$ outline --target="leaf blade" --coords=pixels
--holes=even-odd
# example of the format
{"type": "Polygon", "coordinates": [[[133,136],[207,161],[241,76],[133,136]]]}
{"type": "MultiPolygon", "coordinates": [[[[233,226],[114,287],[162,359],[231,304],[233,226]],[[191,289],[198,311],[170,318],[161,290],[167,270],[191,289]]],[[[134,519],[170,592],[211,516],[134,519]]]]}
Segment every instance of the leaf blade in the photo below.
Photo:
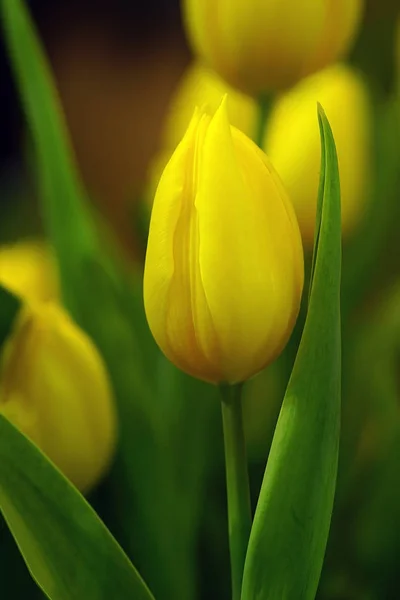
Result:
{"type": "Polygon", "coordinates": [[[316,594],[328,536],[336,482],[340,426],[341,349],[340,314],[341,237],[340,218],[340,190],[337,158],[333,136],[327,119],[320,107],[318,115],[323,148],[319,207],[317,218],[315,252],[307,318],[298,352],[277,425],[257,507],[245,565],[242,595],[243,600],[280,600],[284,598],[312,600],[316,594]]]}
{"type": "Polygon", "coordinates": [[[105,526],[81,495],[34,445],[0,414],[0,508],[15,538],[26,563],[34,578],[51,600],[78,600],[84,598],[99,600],[108,598],[123,599],[131,597],[140,600],[152,600],[152,596],[129,560],[105,526]]]}

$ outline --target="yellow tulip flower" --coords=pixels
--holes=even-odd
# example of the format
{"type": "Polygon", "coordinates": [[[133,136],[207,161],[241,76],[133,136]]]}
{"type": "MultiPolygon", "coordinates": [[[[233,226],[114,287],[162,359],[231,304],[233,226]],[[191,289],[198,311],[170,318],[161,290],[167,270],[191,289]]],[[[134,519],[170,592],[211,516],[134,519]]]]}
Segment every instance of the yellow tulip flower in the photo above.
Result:
{"type": "Polygon", "coordinates": [[[43,241],[29,240],[25,240],[17,243],[0,246],[0,283],[13,292],[18,295],[31,300],[45,300],[58,298],[59,294],[57,270],[55,260],[49,247],[43,241]]]}
{"type": "Polygon", "coordinates": [[[257,94],[289,87],[302,78],[338,59],[346,53],[354,37],[362,14],[363,0],[184,0],[184,12],[189,38],[196,54],[212,67],[232,85],[251,94],[257,94]]]}
{"type": "Polygon", "coordinates": [[[250,137],[254,134],[257,116],[257,107],[255,101],[250,97],[232,88],[211,69],[196,60],[187,70],[172,100],[167,116],[162,146],[171,150],[171,154],[183,137],[189,125],[196,106],[202,106],[212,115],[219,106],[223,96],[227,94],[227,109],[230,123],[250,137]]]}
{"type": "Polygon", "coordinates": [[[80,490],[86,492],[98,481],[110,464],[116,441],[116,415],[110,385],[104,364],[93,343],[73,322],[61,307],[50,302],[25,305],[18,316],[13,330],[5,344],[1,359],[0,386],[0,412],[33,441],[80,490]]]}
{"type": "Polygon", "coordinates": [[[257,106],[253,99],[233,89],[212,70],[196,61],[187,70],[171,102],[166,119],[161,141],[161,150],[150,164],[148,179],[149,184],[146,193],[146,199],[151,204],[154,198],[155,191],[164,168],[186,131],[190,122],[196,106],[203,106],[209,113],[214,113],[220,104],[223,96],[227,94],[227,106],[230,123],[250,137],[254,135],[257,117],[257,106]]]}
{"type": "Polygon", "coordinates": [[[262,151],[240,131],[229,124],[226,99],[212,117],[201,111],[196,111],[185,135],[163,172],[156,194],[151,217],[144,276],[144,302],[149,326],[158,345],[168,358],[183,370],[196,377],[212,382],[239,382],[247,379],[262,369],[278,355],[288,340],[298,313],[303,283],[303,257],[300,233],[293,209],[273,167],[262,151]]]}
{"type": "Polygon", "coordinates": [[[338,64],[304,80],[280,99],[275,106],[271,114],[265,137],[264,148],[284,182],[294,206],[305,246],[312,247],[313,240],[320,168],[320,140],[318,124],[315,118],[317,101],[321,103],[330,121],[335,138],[338,155],[342,200],[342,226],[344,238],[352,232],[362,216],[371,176],[371,119],[368,92],[362,79],[354,70],[344,65],[338,64]]]}

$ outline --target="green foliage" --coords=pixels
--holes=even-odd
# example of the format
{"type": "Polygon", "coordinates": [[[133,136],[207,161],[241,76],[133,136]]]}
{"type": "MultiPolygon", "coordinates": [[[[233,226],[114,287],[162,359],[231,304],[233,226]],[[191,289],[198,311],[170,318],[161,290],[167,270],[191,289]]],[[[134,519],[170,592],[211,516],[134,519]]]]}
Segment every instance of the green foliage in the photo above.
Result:
{"type": "Polygon", "coordinates": [[[16,540],[27,565],[36,581],[51,600],[99,600],[112,598],[123,600],[130,597],[140,600],[151,600],[152,596],[128,559],[104,525],[80,494],[32,443],[14,428],[4,417],[0,416],[0,508],[16,540]]]}
{"type": "Polygon", "coordinates": [[[242,600],[279,600],[283,599],[312,600],[316,594],[328,536],[334,497],[339,445],[341,368],[340,300],[341,244],[339,175],[334,140],[327,118],[320,108],[319,117],[322,150],[321,175],[312,279],[307,317],[297,356],[277,425],[257,506],[246,559],[242,593],[242,600]]]}
{"type": "Polygon", "coordinates": [[[107,484],[107,504],[108,524],[128,553],[137,560],[146,579],[157,594],[163,597],[190,598],[196,593],[196,537],[211,446],[205,442],[214,413],[214,389],[184,375],[167,362],[157,349],[148,329],[144,313],[141,282],[137,274],[128,272],[117,252],[104,243],[90,209],[90,203],[77,170],[61,108],[47,61],[23,0],[1,0],[1,6],[7,43],[17,84],[34,146],[40,199],[47,234],[57,254],[64,303],[78,324],[91,336],[105,359],[113,384],[119,413],[120,435],[117,457],[107,484]],[[189,435],[190,421],[196,422],[196,434],[189,435]],[[182,471],[183,455],[186,460],[182,471]]]}

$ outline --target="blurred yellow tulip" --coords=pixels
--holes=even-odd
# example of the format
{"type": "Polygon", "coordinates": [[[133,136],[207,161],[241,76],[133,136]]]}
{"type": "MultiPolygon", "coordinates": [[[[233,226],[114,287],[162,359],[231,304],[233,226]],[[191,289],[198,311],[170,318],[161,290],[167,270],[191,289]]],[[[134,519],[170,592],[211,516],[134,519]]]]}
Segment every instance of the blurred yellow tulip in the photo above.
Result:
{"type": "Polygon", "coordinates": [[[302,78],[328,65],[344,55],[353,41],[363,10],[364,0],[257,0],[184,0],[183,5],[188,34],[195,53],[229,82],[233,86],[252,94],[258,94],[290,87],[302,78]]]}
{"type": "Polygon", "coordinates": [[[344,236],[351,233],[362,216],[371,179],[371,118],[368,91],[362,78],[354,71],[345,65],[338,64],[304,80],[279,100],[271,113],[265,137],[264,148],[282,179],[287,189],[296,212],[305,246],[311,247],[313,240],[320,168],[320,140],[318,124],[316,118],[317,102],[321,103],[330,121],[335,138],[338,155],[342,200],[342,227],[344,236]]]}
{"type": "Polygon", "coordinates": [[[59,297],[57,269],[55,260],[48,245],[41,241],[28,240],[0,246],[0,283],[17,295],[34,300],[42,300],[55,299],[59,297]]]}
{"type": "Polygon", "coordinates": [[[248,379],[272,361],[282,350],[293,328],[299,309],[303,283],[303,257],[300,233],[293,209],[274,169],[265,154],[238,129],[229,125],[226,98],[212,117],[201,111],[196,111],[185,135],[163,172],[153,205],[144,274],[144,302],[149,326],[158,345],[168,358],[180,368],[194,376],[214,383],[225,382],[232,383],[248,379]]]}
{"type": "Polygon", "coordinates": [[[88,492],[110,466],[116,441],[116,417],[111,389],[104,364],[93,343],[73,322],[61,307],[50,302],[25,304],[17,318],[14,328],[5,344],[1,358],[0,393],[0,412],[40,447],[43,451],[81,491],[88,492]]]}

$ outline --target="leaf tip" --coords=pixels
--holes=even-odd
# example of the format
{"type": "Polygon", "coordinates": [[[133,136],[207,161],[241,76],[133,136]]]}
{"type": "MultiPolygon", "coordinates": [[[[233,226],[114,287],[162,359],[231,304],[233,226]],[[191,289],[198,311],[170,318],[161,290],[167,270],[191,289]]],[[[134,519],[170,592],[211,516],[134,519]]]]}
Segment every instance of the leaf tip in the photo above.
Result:
{"type": "Polygon", "coordinates": [[[319,118],[326,118],[326,114],[324,109],[321,103],[319,102],[317,102],[317,110],[319,118]]]}

